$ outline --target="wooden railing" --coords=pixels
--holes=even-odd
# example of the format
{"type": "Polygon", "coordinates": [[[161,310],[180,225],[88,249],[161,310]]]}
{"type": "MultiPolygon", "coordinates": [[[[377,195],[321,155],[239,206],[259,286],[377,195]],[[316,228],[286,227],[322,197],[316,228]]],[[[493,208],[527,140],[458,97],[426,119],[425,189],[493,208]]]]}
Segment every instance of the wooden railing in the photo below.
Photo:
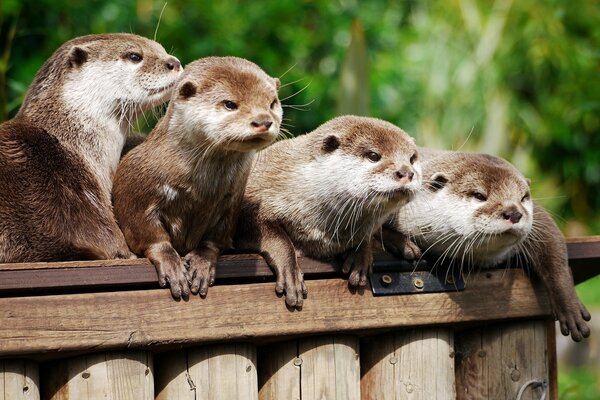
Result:
{"type": "MultiPolygon", "coordinates": [[[[273,275],[261,257],[249,255],[223,255],[217,269],[217,285],[211,288],[205,300],[194,295],[187,301],[173,301],[168,290],[158,288],[155,270],[146,259],[62,263],[0,264],[0,358],[0,399],[37,398],[60,399],[114,398],[119,399],[289,399],[514,398],[522,390],[522,398],[539,398],[542,393],[556,399],[556,366],[554,356],[554,328],[545,291],[538,282],[519,269],[493,270],[471,274],[465,291],[374,297],[369,290],[351,291],[336,265],[307,259],[300,259],[310,293],[301,311],[288,309],[274,293],[273,275]]],[[[600,273],[600,237],[569,239],[569,257],[576,283],[600,273]]],[[[380,254],[375,263],[390,262],[389,258],[380,254]]]]}

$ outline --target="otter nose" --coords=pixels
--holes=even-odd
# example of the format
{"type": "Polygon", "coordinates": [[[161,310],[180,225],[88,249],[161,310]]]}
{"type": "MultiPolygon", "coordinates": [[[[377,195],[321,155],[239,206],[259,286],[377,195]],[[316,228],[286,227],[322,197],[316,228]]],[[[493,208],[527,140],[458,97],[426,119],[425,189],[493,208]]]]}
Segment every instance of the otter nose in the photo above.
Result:
{"type": "Polygon", "coordinates": [[[166,66],[168,70],[172,70],[179,71],[181,68],[181,64],[178,59],[173,58],[168,61],[167,60],[166,66]]]}
{"type": "Polygon", "coordinates": [[[507,210],[502,213],[502,215],[504,219],[509,221],[514,224],[518,223],[522,217],[522,213],[516,210],[507,210]]]}
{"type": "Polygon", "coordinates": [[[264,121],[253,121],[251,122],[251,126],[253,127],[256,132],[265,132],[269,130],[269,129],[272,125],[272,121],[266,120],[262,120],[264,121]]]}
{"type": "Polygon", "coordinates": [[[405,166],[395,172],[395,177],[402,182],[405,183],[411,182],[414,176],[414,172],[409,168],[405,166]]]}

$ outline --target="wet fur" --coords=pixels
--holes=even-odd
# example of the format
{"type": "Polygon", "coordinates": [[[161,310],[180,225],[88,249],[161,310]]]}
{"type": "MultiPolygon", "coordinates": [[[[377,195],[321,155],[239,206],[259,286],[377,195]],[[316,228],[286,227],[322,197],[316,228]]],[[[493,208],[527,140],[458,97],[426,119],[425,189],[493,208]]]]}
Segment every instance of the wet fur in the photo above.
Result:
{"type": "Polygon", "coordinates": [[[374,232],[397,206],[409,200],[413,189],[418,188],[420,176],[414,141],[402,130],[387,122],[371,118],[346,116],[333,119],[308,134],[276,143],[261,153],[254,165],[248,183],[238,224],[235,246],[238,250],[261,252],[277,276],[276,292],[280,294],[284,293],[289,306],[301,307],[307,292],[302,273],[296,259],[296,250],[308,256],[319,258],[346,256],[344,271],[350,272],[349,283],[354,286],[364,285],[372,263],[370,239],[374,232]],[[394,175],[399,170],[416,174],[412,183],[394,175]],[[374,162],[366,160],[366,154],[372,150],[381,154],[381,160],[374,162]],[[393,199],[382,191],[399,189],[393,199]]]}
{"type": "Polygon", "coordinates": [[[135,35],[125,34],[88,35],[74,39],[61,46],[41,68],[30,87],[21,108],[15,118],[0,125],[0,262],[22,262],[82,259],[106,259],[132,256],[113,216],[110,195],[113,175],[124,143],[130,120],[139,111],[164,101],[164,93],[147,92],[155,89],[152,85],[166,85],[174,82],[176,77],[166,69],[165,63],[173,59],[157,43],[135,35]],[[131,66],[123,58],[132,51],[145,54],[145,61],[136,68],[131,66]],[[95,74],[99,66],[104,66],[106,77],[98,81],[87,79],[95,74]],[[130,80],[113,79],[122,69],[130,80]],[[124,99],[129,104],[120,104],[124,99]]]}
{"type": "Polygon", "coordinates": [[[148,257],[155,266],[162,286],[169,284],[174,298],[187,297],[190,292],[205,295],[214,281],[216,261],[221,249],[231,246],[231,237],[244,189],[256,151],[272,142],[278,136],[282,115],[281,106],[277,98],[278,80],[270,77],[254,64],[246,60],[232,57],[209,57],[194,62],[188,65],[164,116],[146,140],[128,153],[119,165],[115,179],[114,192],[115,213],[127,241],[133,252],[148,257]],[[252,126],[255,121],[272,121],[267,131],[252,126]],[[239,107],[234,110],[226,110],[225,101],[234,101],[239,107]]]}
{"type": "MultiPolygon", "coordinates": [[[[438,262],[448,260],[450,265],[457,264],[465,273],[476,267],[490,267],[505,263],[531,268],[540,278],[547,290],[553,311],[560,324],[562,334],[570,335],[577,342],[591,333],[585,322],[590,319],[590,315],[576,296],[571,270],[568,265],[567,250],[564,237],[546,210],[531,201],[528,181],[509,163],[499,158],[488,155],[463,153],[420,149],[424,179],[423,188],[411,203],[400,209],[389,228],[410,238],[422,248],[425,254],[429,253],[438,257],[438,262]],[[523,215],[517,223],[511,224],[500,214],[508,210],[517,210],[523,215]],[[487,194],[487,200],[482,202],[473,198],[473,190],[487,194]],[[509,227],[513,234],[502,235],[495,233],[509,227]]],[[[386,234],[385,247],[396,253],[401,253],[405,243],[386,234]]]]}

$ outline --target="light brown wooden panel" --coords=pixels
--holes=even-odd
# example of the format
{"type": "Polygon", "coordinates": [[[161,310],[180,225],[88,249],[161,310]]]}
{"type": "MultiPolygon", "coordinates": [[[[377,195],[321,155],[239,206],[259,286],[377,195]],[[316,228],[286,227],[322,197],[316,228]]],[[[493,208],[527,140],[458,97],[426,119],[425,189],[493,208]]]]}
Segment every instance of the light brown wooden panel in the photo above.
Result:
{"type": "Polygon", "coordinates": [[[245,343],[232,343],[200,347],[182,351],[171,352],[157,356],[155,366],[157,400],[193,400],[197,399],[210,400],[258,400],[256,361],[256,350],[254,345],[245,343]]]}
{"type": "Polygon", "coordinates": [[[264,363],[267,367],[261,367],[259,380],[261,384],[259,400],[277,400],[281,399],[300,400],[360,400],[360,366],[358,354],[358,338],[350,335],[330,335],[313,337],[281,343],[271,346],[263,346],[259,359],[259,365],[264,363]]]}
{"type": "Polygon", "coordinates": [[[273,283],[217,286],[210,289],[206,300],[194,295],[189,301],[173,301],[168,289],[84,294],[0,298],[0,355],[31,354],[72,350],[85,351],[158,345],[191,344],[209,341],[228,340],[245,341],[264,337],[443,324],[467,321],[480,321],[549,315],[549,306],[544,290],[537,284],[534,288],[527,276],[520,270],[505,270],[472,275],[466,291],[456,292],[375,297],[369,292],[349,293],[347,281],[339,279],[307,281],[309,294],[302,311],[289,311],[282,300],[275,295],[273,283]]]}
{"type": "Polygon", "coordinates": [[[18,359],[16,360],[0,360],[0,400],[40,400],[39,381],[39,373],[38,364],[33,361],[18,359]]]}
{"type": "MultiPolygon", "coordinates": [[[[550,368],[548,356],[548,340],[545,321],[530,321],[526,322],[514,322],[490,325],[486,327],[457,332],[455,336],[457,399],[515,399],[521,388],[532,380],[543,382],[549,385],[549,374],[550,368]]],[[[521,399],[526,400],[538,400],[547,388],[531,385],[524,389],[521,399]]],[[[555,398],[552,392],[550,397],[547,392],[546,398],[555,398]]]]}
{"type": "Polygon", "coordinates": [[[154,400],[154,383],[152,369],[152,355],[147,352],[114,352],[93,354],[65,359],[48,363],[43,366],[41,375],[42,385],[44,391],[43,398],[51,400],[93,400],[98,399],[131,400],[154,400]]]}
{"type": "Polygon", "coordinates": [[[388,334],[364,338],[361,344],[361,391],[363,400],[445,400],[455,399],[455,384],[453,338],[452,330],[445,328],[428,328],[426,329],[410,329],[388,334]]]}

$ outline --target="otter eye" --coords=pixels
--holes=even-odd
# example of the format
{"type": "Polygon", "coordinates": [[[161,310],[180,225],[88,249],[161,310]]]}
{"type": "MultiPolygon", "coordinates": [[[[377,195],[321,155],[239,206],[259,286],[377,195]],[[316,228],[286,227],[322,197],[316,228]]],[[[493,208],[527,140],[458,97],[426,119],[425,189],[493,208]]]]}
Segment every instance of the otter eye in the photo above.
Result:
{"type": "Polygon", "coordinates": [[[471,193],[472,194],[470,195],[479,201],[483,202],[487,200],[487,197],[483,194],[480,192],[475,191],[471,193]]]}
{"type": "Polygon", "coordinates": [[[135,63],[138,63],[142,61],[143,59],[142,55],[141,55],[138,53],[129,53],[127,57],[129,60],[135,63]]]}
{"type": "Polygon", "coordinates": [[[372,151],[368,151],[365,156],[368,160],[372,162],[378,162],[381,158],[381,156],[377,153],[372,151]]]}
{"type": "Polygon", "coordinates": [[[238,106],[235,102],[227,100],[225,101],[223,101],[223,105],[227,110],[232,111],[236,110],[238,107],[238,106]]]}
{"type": "Polygon", "coordinates": [[[411,166],[416,161],[418,157],[417,153],[415,153],[411,156],[410,161],[411,166]]]}
{"type": "Polygon", "coordinates": [[[278,103],[278,99],[277,98],[273,100],[270,106],[271,111],[273,108],[274,110],[274,108],[277,104],[278,103]]]}
{"type": "Polygon", "coordinates": [[[530,199],[530,193],[527,193],[522,197],[521,202],[524,202],[530,199]]]}

